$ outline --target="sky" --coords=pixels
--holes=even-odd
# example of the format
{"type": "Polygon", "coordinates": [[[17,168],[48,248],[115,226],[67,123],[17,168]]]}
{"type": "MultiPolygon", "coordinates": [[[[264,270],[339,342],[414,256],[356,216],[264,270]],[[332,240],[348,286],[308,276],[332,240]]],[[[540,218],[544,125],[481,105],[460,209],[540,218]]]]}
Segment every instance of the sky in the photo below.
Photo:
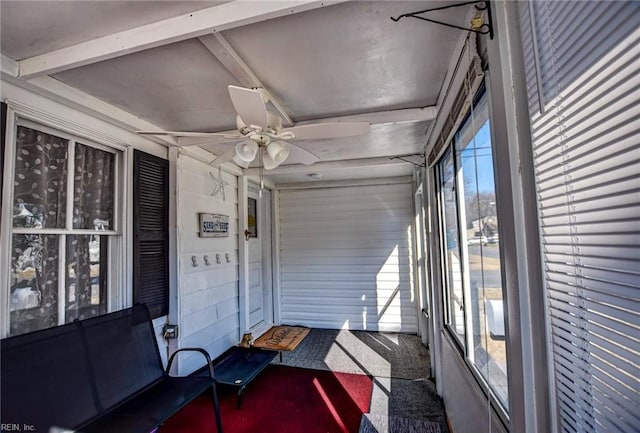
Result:
{"type": "Polygon", "coordinates": [[[472,192],[495,192],[495,182],[494,178],[489,121],[487,119],[475,136],[475,140],[472,139],[466,147],[461,153],[462,164],[462,168],[465,179],[465,189],[467,193],[472,192]],[[475,176],[476,165],[478,170],[477,183],[477,189],[475,176]]]}

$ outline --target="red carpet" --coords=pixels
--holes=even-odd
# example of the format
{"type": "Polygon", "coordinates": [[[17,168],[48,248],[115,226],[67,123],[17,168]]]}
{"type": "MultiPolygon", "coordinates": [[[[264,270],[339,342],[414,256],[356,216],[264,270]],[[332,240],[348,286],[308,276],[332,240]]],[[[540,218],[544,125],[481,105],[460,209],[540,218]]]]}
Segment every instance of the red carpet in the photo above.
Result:
{"type": "MultiPolygon", "coordinates": [[[[369,376],[297,368],[275,365],[270,365],[246,388],[241,409],[236,408],[236,393],[230,389],[219,389],[222,424],[225,433],[356,433],[359,427],[361,415],[369,410],[372,388],[372,380],[369,376]]],[[[160,429],[158,433],[212,433],[216,431],[211,397],[209,392],[201,396],[174,416],[160,429]]]]}

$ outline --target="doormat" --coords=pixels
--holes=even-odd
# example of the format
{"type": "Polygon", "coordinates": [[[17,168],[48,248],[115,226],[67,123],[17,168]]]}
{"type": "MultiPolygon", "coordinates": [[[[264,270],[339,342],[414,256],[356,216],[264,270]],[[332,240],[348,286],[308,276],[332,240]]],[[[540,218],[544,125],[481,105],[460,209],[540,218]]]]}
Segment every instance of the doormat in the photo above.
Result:
{"type": "Polygon", "coordinates": [[[253,345],[255,347],[274,350],[287,351],[293,351],[303,339],[307,336],[310,331],[310,328],[294,326],[285,326],[277,326],[273,327],[256,340],[253,345]]]}

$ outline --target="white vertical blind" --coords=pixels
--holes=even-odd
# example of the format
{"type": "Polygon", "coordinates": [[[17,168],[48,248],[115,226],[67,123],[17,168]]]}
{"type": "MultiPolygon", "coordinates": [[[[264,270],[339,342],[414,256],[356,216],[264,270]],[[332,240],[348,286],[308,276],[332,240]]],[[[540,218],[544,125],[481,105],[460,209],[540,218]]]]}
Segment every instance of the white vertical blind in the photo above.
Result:
{"type": "Polygon", "coordinates": [[[640,2],[560,2],[538,1],[519,4],[538,196],[552,360],[558,428],[564,432],[640,432],[640,2]]]}
{"type": "Polygon", "coordinates": [[[292,190],[282,190],[279,195],[280,243],[281,322],[331,329],[339,329],[417,332],[417,301],[413,286],[410,248],[412,231],[412,196],[410,183],[399,184],[292,190]]]}

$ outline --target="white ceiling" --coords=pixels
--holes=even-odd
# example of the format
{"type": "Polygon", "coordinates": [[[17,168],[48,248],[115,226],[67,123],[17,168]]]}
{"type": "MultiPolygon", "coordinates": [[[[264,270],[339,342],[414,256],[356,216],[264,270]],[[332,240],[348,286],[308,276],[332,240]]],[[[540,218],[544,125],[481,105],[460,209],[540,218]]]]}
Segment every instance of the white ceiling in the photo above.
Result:
{"type": "MultiPolygon", "coordinates": [[[[273,95],[276,107],[294,122],[355,118],[373,123],[368,136],[297,142],[322,160],[314,166],[285,165],[268,174],[274,183],[309,182],[308,173],[320,173],[324,181],[411,174],[413,165],[390,157],[421,153],[451,64],[458,55],[465,32],[409,18],[394,23],[389,17],[452,3],[428,1],[356,1],[341,3],[300,1],[224,2],[186,1],[0,1],[1,54],[18,62],[25,79],[46,75],[115,106],[165,130],[202,131],[214,132],[235,129],[235,113],[227,92],[227,84],[246,86],[261,84],[273,95]]],[[[465,26],[472,6],[431,13],[430,17],[465,26]]],[[[216,154],[225,149],[224,145],[200,146],[216,154]]]]}
{"type": "Polygon", "coordinates": [[[1,18],[0,37],[3,54],[15,60],[20,60],[118,32],[127,30],[182,14],[224,3],[220,1],[166,1],[160,0],[106,1],[102,0],[82,1],[41,1],[21,0],[17,1],[1,0],[1,18]]]}

